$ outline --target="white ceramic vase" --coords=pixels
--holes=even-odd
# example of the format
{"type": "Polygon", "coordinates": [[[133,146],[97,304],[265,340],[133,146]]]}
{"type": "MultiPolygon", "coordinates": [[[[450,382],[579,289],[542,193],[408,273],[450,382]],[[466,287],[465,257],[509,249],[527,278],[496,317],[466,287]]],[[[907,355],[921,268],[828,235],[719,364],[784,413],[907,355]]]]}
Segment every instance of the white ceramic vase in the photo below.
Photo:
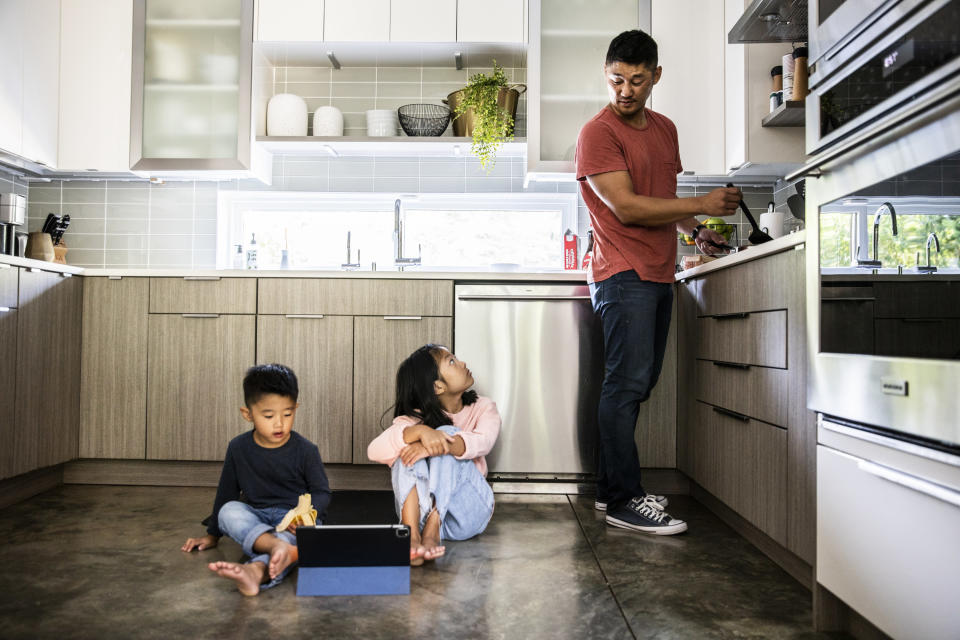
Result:
{"type": "Polygon", "coordinates": [[[367,136],[372,137],[389,137],[398,135],[399,122],[397,113],[393,110],[366,110],[367,136]]]}
{"type": "Polygon", "coordinates": [[[313,119],[313,130],[312,135],[317,136],[342,136],[344,128],[344,121],[342,112],[337,107],[329,106],[321,106],[314,112],[313,119]]]}
{"type": "Polygon", "coordinates": [[[307,105],[303,98],[293,94],[284,93],[275,95],[269,100],[267,108],[267,136],[306,136],[308,120],[307,105]]]}

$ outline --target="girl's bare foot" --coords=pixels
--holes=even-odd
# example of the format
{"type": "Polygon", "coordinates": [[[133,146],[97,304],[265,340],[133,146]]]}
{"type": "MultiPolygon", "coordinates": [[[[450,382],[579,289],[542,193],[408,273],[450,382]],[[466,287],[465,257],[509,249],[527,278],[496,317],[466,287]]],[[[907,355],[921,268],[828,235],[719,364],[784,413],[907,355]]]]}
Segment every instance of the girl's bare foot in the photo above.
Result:
{"type": "Polygon", "coordinates": [[[423,565],[425,549],[422,545],[419,532],[416,532],[416,527],[411,527],[410,544],[410,562],[411,566],[418,566],[423,565]]]}
{"type": "Polygon", "coordinates": [[[423,560],[435,560],[445,554],[445,546],[441,545],[440,536],[440,518],[438,510],[434,509],[428,516],[424,525],[422,537],[422,546],[424,549],[423,560]]]}
{"type": "Polygon", "coordinates": [[[258,595],[265,568],[261,562],[244,564],[222,561],[208,563],[208,568],[221,576],[235,581],[238,589],[243,595],[250,596],[258,595]]]}
{"type": "Polygon", "coordinates": [[[274,544],[270,552],[270,559],[268,567],[268,573],[271,580],[275,578],[279,575],[291,564],[297,560],[298,556],[296,547],[283,540],[278,538],[274,544]]]}

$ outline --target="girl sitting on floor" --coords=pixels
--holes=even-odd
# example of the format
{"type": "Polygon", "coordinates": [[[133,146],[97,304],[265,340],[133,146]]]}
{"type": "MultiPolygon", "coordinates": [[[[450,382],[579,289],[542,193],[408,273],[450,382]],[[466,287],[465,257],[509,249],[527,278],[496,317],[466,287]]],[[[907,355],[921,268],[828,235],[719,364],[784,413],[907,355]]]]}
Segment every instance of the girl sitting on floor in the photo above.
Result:
{"type": "Polygon", "coordinates": [[[470,389],[474,380],[468,367],[444,346],[428,344],[419,348],[402,363],[397,371],[395,416],[393,424],[368,445],[368,459],[390,466],[397,513],[401,521],[411,528],[411,565],[417,566],[444,555],[443,539],[466,540],[484,531],[493,513],[494,499],[492,490],[485,479],[487,468],[484,456],[491,450],[499,434],[501,419],[494,402],[470,389]]]}

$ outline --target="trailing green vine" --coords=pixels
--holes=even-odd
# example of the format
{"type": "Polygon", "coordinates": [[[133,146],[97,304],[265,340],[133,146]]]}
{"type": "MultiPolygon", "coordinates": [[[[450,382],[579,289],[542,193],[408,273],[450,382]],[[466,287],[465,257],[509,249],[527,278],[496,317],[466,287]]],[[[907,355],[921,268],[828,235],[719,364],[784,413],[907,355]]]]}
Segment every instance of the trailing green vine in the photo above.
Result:
{"type": "Polygon", "coordinates": [[[502,143],[513,139],[514,120],[508,111],[498,105],[499,90],[508,88],[508,81],[503,69],[493,60],[494,68],[491,76],[481,73],[470,76],[468,83],[462,91],[462,97],[456,106],[455,113],[458,118],[471,108],[474,114],[471,149],[479,159],[481,165],[489,174],[495,163],[497,149],[502,143]]]}

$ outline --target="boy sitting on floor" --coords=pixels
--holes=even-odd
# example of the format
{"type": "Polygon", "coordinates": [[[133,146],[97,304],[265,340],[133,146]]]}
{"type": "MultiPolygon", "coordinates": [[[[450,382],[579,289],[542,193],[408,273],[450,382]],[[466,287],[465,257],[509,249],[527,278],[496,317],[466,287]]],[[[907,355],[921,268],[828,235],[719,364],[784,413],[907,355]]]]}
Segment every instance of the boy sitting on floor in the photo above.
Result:
{"type": "Polygon", "coordinates": [[[256,365],[248,370],[243,382],[245,406],[239,410],[244,419],[253,423],[253,429],[231,440],[228,446],[206,537],[188,539],[182,547],[183,551],[202,550],[215,547],[223,533],[235,540],[250,558],[245,564],[221,561],[209,563],[208,568],[221,576],[234,580],[240,593],[250,596],[279,583],[298,560],[294,523],[279,533],[276,528],[290,509],[296,507],[300,494],[309,493],[318,513],[317,524],[323,520],[331,495],[325,471],[316,445],[292,430],[297,407],[298,385],[294,372],[282,364],[256,365]]]}

